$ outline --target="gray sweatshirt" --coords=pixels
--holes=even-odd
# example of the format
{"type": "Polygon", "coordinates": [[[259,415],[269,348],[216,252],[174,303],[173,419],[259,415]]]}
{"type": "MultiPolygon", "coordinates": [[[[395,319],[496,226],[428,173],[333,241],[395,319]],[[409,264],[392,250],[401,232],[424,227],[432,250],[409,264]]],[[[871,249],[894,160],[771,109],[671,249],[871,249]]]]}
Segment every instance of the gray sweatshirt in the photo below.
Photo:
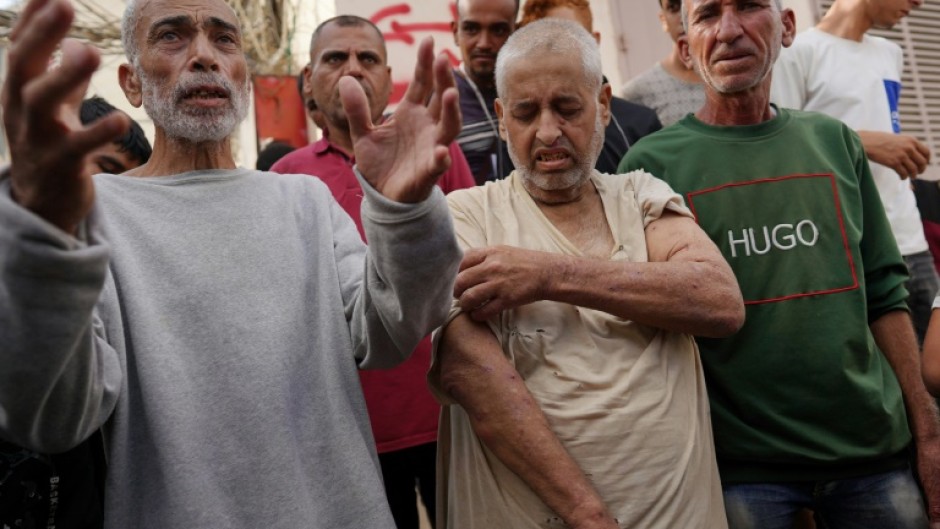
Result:
{"type": "Polygon", "coordinates": [[[109,464],[106,489],[106,528],[394,528],[384,494],[356,368],[396,365],[446,316],[460,254],[441,191],[415,206],[387,201],[364,181],[363,224],[372,247],[365,249],[354,225],[317,178],[238,169],[195,172],[156,178],[96,175],[96,204],[79,241],[12,202],[7,187],[0,192],[0,437],[43,452],[61,451],[77,444],[98,428],[104,428],[109,464]]]}

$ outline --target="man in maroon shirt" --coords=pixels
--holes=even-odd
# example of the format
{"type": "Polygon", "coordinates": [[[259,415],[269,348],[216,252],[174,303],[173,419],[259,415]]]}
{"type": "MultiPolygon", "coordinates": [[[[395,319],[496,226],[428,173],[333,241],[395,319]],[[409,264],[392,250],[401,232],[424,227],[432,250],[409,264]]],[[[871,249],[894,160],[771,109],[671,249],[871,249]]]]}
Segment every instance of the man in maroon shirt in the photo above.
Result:
{"type": "MultiPolygon", "coordinates": [[[[327,185],[338,202],[356,223],[364,237],[360,217],[362,191],[352,168],[355,163],[348,123],[339,98],[338,81],[342,76],[352,76],[360,82],[369,101],[373,122],[380,122],[391,92],[392,84],[385,43],[380,31],[370,22],[357,16],[343,15],[323,22],[315,31],[311,40],[311,63],[305,70],[305,87],[309,87],[317,107],[325,119],[324,139],[288,154],[272,167],[274,172],[316,175],[327,185]]],[[[430,341],[426,338],[404,364],[389,371],[359,371],[385,482],[386,492],[398,529],[418,529],[415,490],[416,483],[433,522],[434,516],[436,443],[439,407],[427,388],[425,376],[430,363],[430,341]]],[[[473,186],[475,182],[459,146],[454,142],[450,147],[451,167],[437,182],[444,192],[473,186]]]]}

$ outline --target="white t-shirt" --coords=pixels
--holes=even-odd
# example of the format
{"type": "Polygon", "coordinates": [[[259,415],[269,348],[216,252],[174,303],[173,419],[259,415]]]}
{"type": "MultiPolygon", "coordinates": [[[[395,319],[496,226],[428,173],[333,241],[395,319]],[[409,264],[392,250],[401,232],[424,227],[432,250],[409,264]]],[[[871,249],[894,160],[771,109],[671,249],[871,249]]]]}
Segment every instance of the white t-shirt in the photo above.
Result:
{"type": "MultiPolygon", "coordinates": [[[[901,47],[883,38],[867,35],[859,42],[835,36],[814,27],[799,34],[790,48],[783,49],[773,71],[771,101],[782,107],[821,112],[844,122],[852,129],[900,133],[898,107],[903,61],[901,47]]],[[[888,167],[870,161],[871,170],[893,232],[903,256],[928,250],[911,184],[888,167]]]]}

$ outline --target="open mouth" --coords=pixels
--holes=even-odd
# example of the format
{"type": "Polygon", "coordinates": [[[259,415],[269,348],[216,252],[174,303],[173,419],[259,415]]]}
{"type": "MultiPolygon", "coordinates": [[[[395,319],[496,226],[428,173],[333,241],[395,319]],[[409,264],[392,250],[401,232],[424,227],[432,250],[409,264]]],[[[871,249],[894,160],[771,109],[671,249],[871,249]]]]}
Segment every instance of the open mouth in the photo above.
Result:
{"type": "Polygon", "coordinates": [[[227,99],[228,95],[227,91],[221,88],[215,87],[200,87],[198,88],[186,91],[183,95],[183,99],[227,99]]]}
{"type": "Polygon", "coordinates": [[[566,150],[560,149],[554,149],[550,150],[541,150],[536,152],[534,159],[538,168],[543,171],[564,170],[568,168],[571,163],[571,156],[566,150]]]}
{"type": "Polygon", "coordinates": [[[550,152],[546,153],[542,153],[538,155],[537,160],[543,162],[550,162],[564,160],[570,157],[566,153],[562,152],[550,152]]]}

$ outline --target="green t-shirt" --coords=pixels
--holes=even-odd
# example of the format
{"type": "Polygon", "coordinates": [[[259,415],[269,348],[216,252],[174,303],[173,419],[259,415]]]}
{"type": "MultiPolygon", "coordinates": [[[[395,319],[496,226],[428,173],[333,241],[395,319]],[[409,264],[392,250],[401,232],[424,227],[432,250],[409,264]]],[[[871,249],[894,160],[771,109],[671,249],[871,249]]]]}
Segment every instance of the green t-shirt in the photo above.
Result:
{"type": "Polygon", "coordinates": [[[699,339],[709,393],[720,469],[725,482],[784,481],[798,479],[835,479],[885,470],[903,464],[903,452],[911,439],[899,385],[891,367],[873,339],[868,323],[893,310],[905,310],[907,271],[890,230],[858,136],[842,123],[815,113],[780,109],[774,119],[753,126],[719,127],[706,125],[692,115],[634,145],[620,165],[619,172],[642,168],[663,179],[685,198],[697,221],[717,245],[735,272],[746,303],[746,324],[736,335],[722,339],[699,339]]]}

